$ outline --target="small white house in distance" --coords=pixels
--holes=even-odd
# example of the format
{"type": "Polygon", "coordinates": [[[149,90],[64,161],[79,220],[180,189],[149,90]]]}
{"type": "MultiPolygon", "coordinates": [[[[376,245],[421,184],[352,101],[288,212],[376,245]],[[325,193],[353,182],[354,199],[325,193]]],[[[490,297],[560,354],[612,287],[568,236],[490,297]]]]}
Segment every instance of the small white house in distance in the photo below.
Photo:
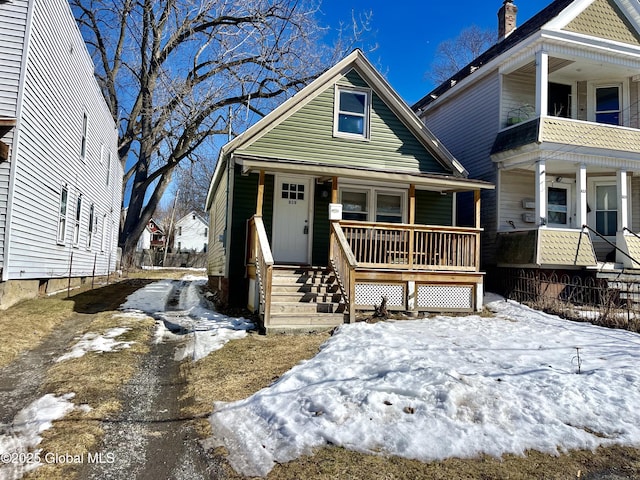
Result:
{"type": "Polygon", "coordinates": [[[156,250],[160,250],[164,249],[166,237],[164,232],[152,217],[148,223],[140,237],[137,244],[137,250],[140,251],[151,249],[156,250]]]}
{"type": "Polygon", "coordinates": [[[118,225],[121,206],[122,168],[118,159],[116,126],[94,75],[94,67],[67,0],[13,0],[0,3],[0,307],[5,308],[21,299],[66,287],[71,278],[76,285],[88,277],[106,275],[116,269],[118,225]]]}
{"type": "Polygon", "coordinates": [[[174,238],[173,247],[176,252],[184,251],[206,252],[208,240],[208,222],[194,211],[192,211],[177,221],[174,230],[174,238]]]}

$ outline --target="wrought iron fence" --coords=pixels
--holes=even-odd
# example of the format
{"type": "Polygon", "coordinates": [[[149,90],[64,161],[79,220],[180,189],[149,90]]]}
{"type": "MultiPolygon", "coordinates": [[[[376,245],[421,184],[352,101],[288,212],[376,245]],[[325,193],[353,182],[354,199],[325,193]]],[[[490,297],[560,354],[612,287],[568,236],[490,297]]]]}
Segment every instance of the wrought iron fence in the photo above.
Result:
{"type": "Polygon", "coordinates": [[[640,332],[640,283],[630,281],[606,280],[591,276],[571,275],[562,273],[515,269],[502,276],[504,292],[507,298],[526,304],[534,308],[572,320],[588,322],[603,326],[640,332]]]}

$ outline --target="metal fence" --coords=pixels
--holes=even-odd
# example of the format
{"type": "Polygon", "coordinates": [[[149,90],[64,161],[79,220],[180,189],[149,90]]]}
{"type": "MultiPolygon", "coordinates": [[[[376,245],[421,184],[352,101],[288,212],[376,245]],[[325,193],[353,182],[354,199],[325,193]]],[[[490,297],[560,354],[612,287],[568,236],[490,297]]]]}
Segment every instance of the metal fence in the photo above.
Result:
{"type": "Polygon", "coordinates": [[[593,275],[572,275],[561,273],[519,269],[513,269],[502,276],[504,293],[507,298],[526,304],[534,308],[572,320],[588,322],[603,326],[640,332],[640,283],[629,281],[614,281],[597,278],[593,275]]]}

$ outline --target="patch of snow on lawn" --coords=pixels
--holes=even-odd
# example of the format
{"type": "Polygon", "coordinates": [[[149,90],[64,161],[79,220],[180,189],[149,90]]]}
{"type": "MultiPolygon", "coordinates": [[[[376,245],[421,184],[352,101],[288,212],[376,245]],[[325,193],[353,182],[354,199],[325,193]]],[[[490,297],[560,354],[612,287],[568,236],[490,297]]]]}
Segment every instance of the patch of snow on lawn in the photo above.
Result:
{"type": "Polygon", "coordinates": [[[82,357],[88,352],[99,352],[101,353],[130,348],[133,342],[116,341],[115,338],[132,329],[125,327],[117,327],[109,330],[103,335],[91,332],[84,334],[80,340],[72,347],[71,351],[56,359],[56,363],[69,359],[82,357]]]}
{"type": "Polygon", "coordinates": [[[32,455],[27,463],[19,462],[0,463],[0,478],[4,480],[21,478],[24,473],[34,469],[42,464],[36,460],[39,456],[39,450],[34,450],[43,438],[39,434],[52,427],[52,422],[63,417],[75,408],[74,404],[70,401],[75,395],[73,392],[60,396],[48,394],[31,403],[17,414],[7,433],[0,434],[0,454],[25,459],[25,455],[31,451],[32,455]]]}
{"type": "Polygon", "coordinates": [[[363,323],[341,326],[316,356],[285,373],[275,384],[242,401],[216,404],[210,420],[217,444],[226,446],[232,466],[246,476],[265,476],[276,463],[287,462],[329,443],[362,452],[394,455],[426,461],[457,457],[475,457],[483,453],[499,457],[506,453],[523,454],[528,448],[552,454],[572,449],[594,449],[600,445],[619,444],[640,446],[640,336],[635,333],[567,321],[494,297],[488,307],[496,313],[492,319],[473,315],[462,317],[439,316],[428,319],[371,324],[363,323]],[[582,361],[578,375],[577,353],[582,361]]]}

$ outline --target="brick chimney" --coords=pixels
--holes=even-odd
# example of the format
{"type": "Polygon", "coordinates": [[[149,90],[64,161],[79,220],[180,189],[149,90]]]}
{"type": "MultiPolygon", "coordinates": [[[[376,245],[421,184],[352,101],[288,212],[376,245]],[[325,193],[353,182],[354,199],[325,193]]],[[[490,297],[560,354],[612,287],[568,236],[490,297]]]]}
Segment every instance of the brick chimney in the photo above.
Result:
{"type": "Polygon", "coordinates": [[[518,10],[516,6],[514,5],[512,0],[504,0],[503,5],[498,12],[498,40],[502,41],[514,31],[516,27],[516,15],[518,10]]]}

